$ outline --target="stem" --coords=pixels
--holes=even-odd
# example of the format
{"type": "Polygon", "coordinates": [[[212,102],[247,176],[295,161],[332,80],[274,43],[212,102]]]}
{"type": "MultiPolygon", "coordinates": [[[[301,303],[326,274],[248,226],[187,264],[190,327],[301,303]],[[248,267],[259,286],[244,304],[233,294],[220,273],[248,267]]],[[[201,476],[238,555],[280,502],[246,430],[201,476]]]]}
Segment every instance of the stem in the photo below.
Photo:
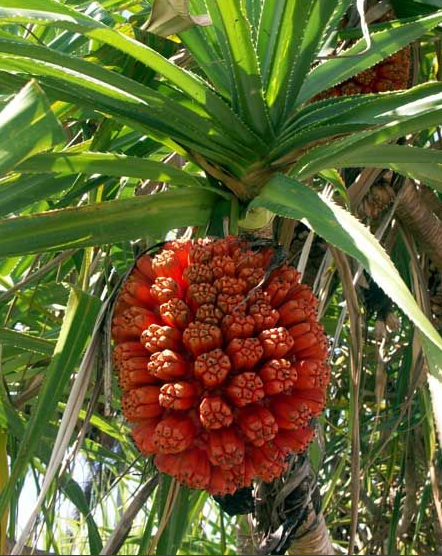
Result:
{"type": "MultiPolygon", "coordinates": [[[[3,490],[9,479],[9,472],[7,456],[7,434],[6,430],[0,430],[0,492],[3,490]]],[[[3,516],[0,517],[0,554],[6,554],[6,533],[8,518],[8,507],[6,507],[3,516]]]]}
{"type": "Polygon", "coordinates": [[[221,542],[221,554],[224,555],[226,551],[226,535],[224,517],[223,510],[221,509],[219,514],[220,518],[220,522],[221,542]]]}
{"type": "Polygon", "coordinates": [[[329,533],[323,516],[321,513],[317,518],[317,526],[298,539],[294,541],[287,552],[287,554],[294,555],[332,555],[335,553],[330,538],[329,533]]]}
{"type": "Polygon", "coordinates": [[[233,196],[231,200],[230,216],[229,223],[229,234],[237,236],[238,234],[238,225],[239,209],[239,205],[237,197],[233,196]]]}

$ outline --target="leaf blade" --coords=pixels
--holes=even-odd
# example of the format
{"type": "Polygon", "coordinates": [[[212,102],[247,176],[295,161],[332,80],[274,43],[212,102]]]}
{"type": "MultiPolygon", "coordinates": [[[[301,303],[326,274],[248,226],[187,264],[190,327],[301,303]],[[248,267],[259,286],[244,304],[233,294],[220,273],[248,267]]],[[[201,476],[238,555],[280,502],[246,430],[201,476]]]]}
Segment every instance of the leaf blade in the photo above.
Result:
{"type": "Polygon", "coordinates": [[[134,39],[125,35],[117,30],[109,27],[80,12],[52,0],[45,0],[45,11],[41,9],[41,3],[37,0],[5,0],[0,8],[0,19],[14,23],[35,23],[41,25],[51,25],[75,31],[108,44],[134,58],[162,75],[201,106],[207,107],[215,119],[226,129],[234,130],[248,145],[255,145],[257,138],[244,124],[230,108],[202,79],[188,71],[174,64],[153,49],[134,39]]]}
{"type": "Polygon", "coordinates": [[[0,113],[0,174],[8,172],[19,162],[36,153],[56,145],[64,140],[64,134],[60,124],[51,110],[45,95],[36,82],[30,82],[8,103],[0,113]]]}
{"type": "Polygon", "coordinates": [[[51,341],[28,334],[5,328],[0,328],[0,343],[16,347],[20,349],[48,356],[52,356],[55,345],[51,341]]]}
{"type": "Polygon", "coordinates": [[[229,52],[230,62],[234,76],[234,83],[237,94],[233,101],[237,104],[234,108],[247,125],[258,134],[261,138],[265,138],[267,134],[273,135],[263,95],[263,90],[256,52],[253,44],[251,27],[241,7],[239,0],[213,0],[208,5],[211,11],[216,11],[216,17],[212,17],[214,21],[223,27],[219,31],[225,37],[229,52]]]}
{"type": "Polygon", "coordinates": [[[0,220],[0,256],[11,256],[19,254],[47,251],[54,251],[72,246],[79,247],[91,246],[127,240],[133,240],[148,234],[164,234],[172,228],[206,224],[211,212],[216,195],[206,190],[190,188],[162,193],[154,195],[115,201],[110,201],[84,207],[64,209],[0,220]]]}
{"type": "Polygon", "coordinates": [[[82,173],[87,174],[97,174],[120,177],[124,176],[145,179],[152,179],[157,181],[171,183],[177,185],[198,187],[203,183],[201,179],[169,164],[136,157],[118,154],[85,151],[80,153],[74,152],[57,152],[45,153],[30,158],[15,169],[20,172],[31,173],[43,173],[50,172],[68,174],[82,173]]]}

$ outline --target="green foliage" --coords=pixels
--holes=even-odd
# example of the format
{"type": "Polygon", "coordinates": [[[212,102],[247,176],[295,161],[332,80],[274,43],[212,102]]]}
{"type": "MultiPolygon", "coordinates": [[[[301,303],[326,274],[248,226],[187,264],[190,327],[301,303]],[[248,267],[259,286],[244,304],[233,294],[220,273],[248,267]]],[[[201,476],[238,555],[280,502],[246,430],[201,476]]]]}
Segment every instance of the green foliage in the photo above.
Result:
{"type": "MultiPolygon", "coordinates": [[[[399,19],[371,27],[371,46],[367,49],[361,35],[353,0],[156,0],[151,2],[104,0],[92,4],[68,0],[3,0],[0,7],[0,390],[0,427],[7,427],[11,477],[0,493],[0,514],[10,509],[8,537],[17,538],[18,503],[31,478],[39,490],[66,403],[99,309],[141,251],[187,229],[202,237],[210,230],[237,229],[238,221],[250,230],[247,211],[257,207],[308,224],[320,236],[356,260],[398,306],[389,310],[399,321],[398,329],[385,335],[382,365],[375,327],[386,316],[364,307],[365,335],[359,408],[355,406],[346,364],[354,341],[339,315],[345,282],[321,291],[326,329],[336,340],[330,406],[321,423],[327,441],[322,465],[319,443],[313,453],[324,489],[323,503],[334,539],[344,547],[349,541],[352,430],[360,419],[363,493],[358,541],[360,553],[411,552],[436,548],[437,525],[428,524],[429,507],[437,501],[438,486],[432,470],[440,460],[433,417],[439,417],[437,397],[441,390],[442,340],[430,322],[431,312],[423,299],[427,284],[419,281],[429,265],[410,239],[387,218],[381,226],[366,219],[366,228],[354,217],[354,190],[369,168],[392,170],[395,187],[406,176],[441,192],[441,136],[440,31],[442,7],[440,0],[394,2],[399,19]],[[412,43],[421,60],[414,58],[414,82],[408,91],[368,94],[318,100],[317,96],[412,43]],[[430,373],[431,399],[423,379],[422,345],[430,373]],[[329,199],[333,189],[345,200],[345,210],[329,199]],[[416,506],[411,519],[407,514],[413,493],[416,506]],[[342,29],[342,18],[347,12],[350,29],[342,29]],[[385,515],[388,529],[377,532],[385,515]],[[379,241],[387,228],[385,247],[379,241]],[[415,466],[414,489],[410,468],[415,466]]],[[[102,327],[104,351],[100,355],[84,405],[71,419],[78,420],[79,434],[70,446],[88,469],[85,488],[64,467],[41,508],[47,551],[100,553],[138,487],[152,475],[152,466],[138,457],[120,413],[119,393],[111,373],[107,323],[102,327]],[[56,505],[69,499],[76,509],[69,523],[54,519],[56,505]]],[[[162,477],[159,488],[140,511],[120,553],[205,553],[236,553],[236,521],[225,516],[206,494],[179,490],[162,477]],[[164,512],[173,494],[177,505],[164,523],[164,512]]],[[[325,259],[317,284],[334,272],[330,257],[325,259]]]]}
{"type": "Polygon", "coordinates": [[[3,174],[14,168],[14,166],[33,154],[47,149],[63,141],[64,137],[60,126],[51,110],[44,94],[35,82],[31,82],[21,90],[3,109],[0,113],[0,132],[1,136],[0,149],[1,154],[0,161],[0,172],[3,174]]]}

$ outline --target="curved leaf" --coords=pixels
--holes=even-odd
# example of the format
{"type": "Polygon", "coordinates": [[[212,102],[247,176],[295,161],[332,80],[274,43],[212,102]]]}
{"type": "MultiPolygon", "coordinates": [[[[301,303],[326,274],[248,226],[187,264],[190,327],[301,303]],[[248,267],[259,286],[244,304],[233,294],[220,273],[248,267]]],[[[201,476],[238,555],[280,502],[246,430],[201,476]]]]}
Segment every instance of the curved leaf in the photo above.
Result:
{"type": "Polygon", "coordinates": [[[64,135],[60,124],[51,110],[48,102],[43,92],[35,82],[31,82],[22,89],[3,109],[0,113],[0,175],[12,169],[17,163],[38,152],[46,149],[64,140],[64,135]]]}
{"type": "Polygon", "coordinates": [[[81,87],[84,92],[81,96],[88,100],[92,106],[97,102],[97,108],[104,103],[108,111],[116,110],[130,117],[131,113],[140,112],[143,116],[142,121],[154,132],[164,134],[191,146],[201,145],[204,149],[212,147],[215,157],[217,151],[224,152],[231,146],[235,152],[241,150],[250,157],[251,153],[239,143],[219,130],[206,112],[200,107],[187,104],[185,106],[161,93],[124,76],[101,67],[97,64],[69,55],[53,51],[47,48],[18,41],[0,39],[1,67],[15,71],[22,71],[41,78],[56,78],[60,89],[69,92],[72,87],[81,87]]]}
{"type": "Polygon", "coordinates": [[[124,200],[110,201],[87,206],[50,211],[44,213],[0,220],[0,257],[47,251],[54,251],[66,248],[91,246],[127,240],[135,240],[148,234],[155,235],[163,234],[173,228],[206,225],[217,195],[206,190],[190,188],[181,190],[124,200]]]}
{"type": "Polygon", "coordinates": [[[291,83],[293,67],[298,56],[302,56],[301,49],[309,18],[316,2],[312,0],[282,0],[268,1],[264,3],[259,32],[258,49],[263,67],[263,78],[266,89],[266,97],[273,123],[278,124],[284,111],[286,98],[291,83]]]}
{"type": "Polygon", "coordinates": [[[397,116],[404,117],[415,115],[416,113],[434,109],[440,102],[440,96],[442,92],[442,84],[437,82],[430,82],[413,87],[405,91],[396,91],[391,93],[363,94],[326,99],[309,104],[297,111],[293,117],[289,119],[284,129],[283,136],[293,133],[298,133],[301,129],[314,125],[328,125],[334,122],[361,123],[371,126],[375,120],[386,121],[397,116]]]}
{"type": "Polygon", "coordinates": [[[293,110],[293,105],[304,78],[328,34],[327,30],[330,23],[341,16],[353,0],[340,0],[332,2],[328,0],[265,0],[263,4],[262,13],[258,31],[258,51],[262,68],[264,84],[267,92],[266,97],[274,124],[279,125],[286,115],[293,110]]]}
{"type": "Polygon", "coordinates": [[[93,19],[86,15],[53,0],[45,0],[44,10],[39,0],[4,0],[0,8],[0,19],[14,23],[35,23],[39,25],[52,25],[81,33],[89,37],[110,45],[134,58],[162,75],[200,105],[207,108],[214,118],[227,129],[235,130],[239,138],[249,145],[255,145],[257,139],[255,135],[249,131],[242,121],[218,95],[200,78],[174,64],[153,49],[130,37],[93,19]]]}
{"type": "Polygon", "coordinates": [[[225,65],[224,60],[221,54],[216,40],[212,40],[212,36],[208,29],[203,29],[195,27],[179,34],[180,38],[209,79],[214,85],[219,93],[228,99],[232,98],[228,71],[225,65]]]}
{"type": "Polygon", "coordinates": [[[6,328],[0,328],[0,343],[16,347],[22,350],[38,353],[44,355],[51,356],[53,353],[55,345],[51,341],[41,338],[6,328]]]}
{"type": "Polygon", "coordinates": [[[204,184],[205,180],[192,175],[169,164],[136,157],[110,153],[84,152],[79,153],[73,152],[52,152],[38,155],[29,159],[17,167],[16,171],[28,173],[41,173],[50,172],[68,174],[82,173],[90,175],[95,174],[119,177],[123,176],[147,179],[170,183],[177,185],[198,187],[204,184]]]}
{"type": "MultiPolygon", "coordinates": [[[[348,156],[365,148],[369,149],[377,145],[395,140],[408,134],[435,126],[442,122],[442,109],[439,105],[430,110],[403,118],[399,117],[373,129],[356,133],[329,143],[314,147],[298,160],[291,172],[293,176],[303,180],[326,168],[337,167],[336,160],[343,156],[348,156]]],[[[335,124],[339,127],[342,124],[335,124]]]]}
{"type": "Polygon", "coordinates": [[[74,178],[72,175],[68,176],[28,175],[13,174],[4,180],[0,181],[0,216],[4,216],[20,210],[31,205],[36,202],[49,199],[53,195],[68,189],[74,184],[74,178]]]}
{"type": "Polygon", "coordinates": [[[234,85],[237,95],[233,99],[235,109],[243,119],[260,137],[265,138],[268,134],[272,135],[270,123],[263,94],[263,90],[257,57],[253,42],[250,24],[243,12],[240,0],[212,0],[208,5],[211,16],[214,11],[216,15],[213,19],[215,25],[223,27],[217,30],[225,36],[229,52],[229,59],[234,77],[234,85]]]}
{"type": "Polygon", "coordinates": [[[100,300],[79,290],[72,290],[66,311],[61,332],[56,345],[51,363],[46,372],[44,385],[39,395],[37,404],[27,425],[11,470],[10,479],[0,495],[0,515],[2,515],[11,497],[16,482],[28,465],[38,448],[41,439],[39,432],[50,422],[59,400],[70,379],[74,369],[80,359],[96,320],[101,305],[100,300]]]}
{"type": "Polygon", "coordinates": [[[412,147],[397,145],[383,145],[369,148],[366,147],[360,150],[354,151],[347,155],[343,154],[336,162],[339,167],[363,167],[386,168],[391,169],[399,173],[420,181],[442,192],[442,152],[436,149],[412,147]]]}

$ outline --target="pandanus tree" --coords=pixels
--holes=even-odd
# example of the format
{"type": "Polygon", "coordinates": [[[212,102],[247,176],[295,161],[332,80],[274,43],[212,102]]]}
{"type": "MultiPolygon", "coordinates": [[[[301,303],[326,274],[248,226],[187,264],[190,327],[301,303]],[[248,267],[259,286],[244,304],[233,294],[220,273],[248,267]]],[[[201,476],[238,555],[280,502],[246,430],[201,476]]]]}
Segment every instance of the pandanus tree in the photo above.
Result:
{"type": "Polygon", "coordinates": [[[71,549],[106,554],[135,548],[140,553],[229,553],[237,539],[264,553],[284,553],[291,544],[294,553],[326,553],[332,549],[321,509],[333,508],[332,538],[352,554],[356,545],[368,553],[436,547],[442,526],[436,444],[442,430],[441,406],[442,340],[430,320],[441,313],[441,156],[442,86],[439,82],[441,6],[438,1],[364,2],[349,0],[180,0],[79,2],[47,0],[3,0],[0,5],[0,172],[1,341],[0,422],[0,536],[2,552],[18,537],[13,553],[19,553],[42,519],[47,548],[63,554],[57,535],[57,502],[74,504],[79,530],[87,530],[87,547],[80,544],[73,530],[61,536],[71,549]],[[26,481],[34,479],[39,497],[22,531],[17,522],[26,481]],[[88,480],[84,490],[75,477],[75,461],[88,462],[88,480]],[[109,516],[104,506],[116,488],[118,509],[109,516]],[[315,423],[325,403],[323,389],[330,380],[329,410],[315,423]],[[133,521],[143,514],[141,532],[129,535],[133,521]],[[310,269],[316,277],[308,287],[299,283],[310,269]],[[123,394],[122,409],[133,429],[121,418],[118,373],[123,394]],[[315,475],[325,484],[322,507],[315,475]],[[424,521],[434,507],[438,517],[428,527],[424,521]],[[329,352],[319,316],[332,340],[329,352]],[[381,526],[384,513],[391,517],[387,531],[381,526]],[[363,526],[357,524],[361,504],[365,509],[363,526]],[[119,520],[122,495],[129,499],[119,520]],[[315,427],[318,437],[305,454],[315,427]]]}

